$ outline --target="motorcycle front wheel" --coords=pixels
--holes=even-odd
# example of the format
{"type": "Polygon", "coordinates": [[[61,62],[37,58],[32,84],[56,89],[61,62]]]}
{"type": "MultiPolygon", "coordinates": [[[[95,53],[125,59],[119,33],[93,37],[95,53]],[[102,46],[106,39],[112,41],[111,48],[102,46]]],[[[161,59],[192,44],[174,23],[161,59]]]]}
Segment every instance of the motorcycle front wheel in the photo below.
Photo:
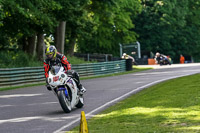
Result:
{"type": "Polygon", "coordinates": [[[58,96],[59,102],[64,112],[69,113],[71,112],[72,108],[71,107],[71,103],[68,98],[67,98],[65,94],[65,90],[62,90],[58,91],[58,96]]]}

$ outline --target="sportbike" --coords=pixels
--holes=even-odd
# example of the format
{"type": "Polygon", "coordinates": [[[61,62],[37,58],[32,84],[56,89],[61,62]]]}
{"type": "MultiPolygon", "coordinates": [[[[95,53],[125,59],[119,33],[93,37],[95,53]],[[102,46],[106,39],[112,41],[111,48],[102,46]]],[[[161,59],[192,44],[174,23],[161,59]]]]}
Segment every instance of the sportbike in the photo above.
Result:
{"type": "Polygon", "coordinates": [[[55,65],[57,66],[52,66],[49,72],[49,76],[47,80],[47,81],[52,89],[54,93],[58,98],[60,104],[64,112],[68,113],[71,112],[72,109],[76,107],[79,108],[83,107],[84,103],[84,101],[83,94],[80,94],[76,83],[73,79],[72,77],[68,76],[65,72],[64,68],[61,66],[59,66],[55,65]]]}

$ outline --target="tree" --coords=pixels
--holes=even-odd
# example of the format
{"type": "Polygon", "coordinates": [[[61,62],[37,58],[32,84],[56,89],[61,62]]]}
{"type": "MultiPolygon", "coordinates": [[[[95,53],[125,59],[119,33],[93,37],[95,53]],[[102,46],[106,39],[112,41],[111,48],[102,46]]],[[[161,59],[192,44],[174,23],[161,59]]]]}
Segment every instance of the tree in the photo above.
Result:
{"type": "Polygon", "coordinates": [[[199,39],[200,33],[200,3],[198,1],[194,0],[190,0],[189,2],[188,0],[188,9],[189,11],[185,18],[186,22],[186,26],[182,29],[182,35],[185,36],[186,40],[187,40],[185,44],[184,51],[182,51],[182,54],[187,55],[194,57],[197,61],[200,60],[200,53],[199,55],[200,47],[200,37],[199,39]]]}
{"type": "Polygon", "coordinates": [[[2,47],[6,48],[7,47],[11,47],[6,45],[11,45],[11,41],[15,40],[15,44],[17,43],[18,47],[22,49],[22,48],[26,51],[32,55],[34,52],[35,47],[36,43],[35,44],[36,35],[39,33],[44,33],[51,34],[49,33],[53,31],[57,22],[55,18],[52,14],[52,11],[60,8],[59,4],[55,3],[55,1],[49,0],[42,0],[44,1],[37,0],[33,1],[21,0],[16,1],[10,0],[3,0],[2,5],[5,16],[2,20],[4,25],[0,28],[2,32],[1,35],[4,34],[4,38],[3,38],[7,43],[2,44],[2,47]],[[24,45],[20,45],[20,43],[22,44],[24,45]]]}
{"type": "Polygon", "coordinates": [[[0,0],[0,27],[3,26],[3,21],[2,21],[5,16],[4,13],[3,9],[2,5],[3,7],[2,2],[3,4],[2,0],[0,0]]]}
{"type": "Polygon", "coordinates": [[[134,29],[134,24],[132,24],[131,17],[137,16],[136,15],[139,11],[140,13],[140,4],[138,0],[131,0],[133,1],[127,0],[117,0],[102,1],[98,0],[96,1],[92,1],[91,7],[90,7],[94,25],[91,29],[91,38],[83,36],[81,40],[80,38],[78,41],[79,50],[85,53],[108,53],[116,55],[119,55],[119,43],[123,43],[134,42],[136,39],[136,35],[134,31],[131,29],[134,29]]]}
{"type": "Polygon", "coordinates": [[[179,57],[180,52],[176,52],[178,51],[182,51],[186,50],[187,39],[184,34],[183,36],[182,30],[186,27],[187,23],[185,18],[189,12],[188,5],[188,0],[173,0],[167,1],[169,0],[156,1],[150,0],[152,1],[143,0],[142,2],[143,8],[142,13],[132,22],[134,22],[136,26],[135,31],[139,34],[139,38],[138,39],[140,42],[142,46],[142,51],[145,52],[160,52],[164,54],[170,55],[173,57],[179,57]]]}
{"type": "Polygon", "coordinates": [[[65,37],[65,33],[66,21],[60,21],[59,25],[56,27],[55,36],[55,45],[58,51],[61,51],[59,52],[64,53],[64,47],[65,37]]]}
{"type": "Polygon", "coordinates": [[[87,23],[87,21],[85,18],[87,14],[86,11],[87,11],[86,8],[89,3],[89,0],[78,0],[74,1],[66,0],[57,0],[58,3],[62,6],[62,10],[57,10],[59,11],[55,12],[57,20],[61,21],[60,22],[60,24],[57,28],[55,35],[55,39],[56,45],[59,51],[64,52],[62,51],[67,51],[67,54],[72,55],[73,55],[74,50],[74,46],[79,35],[83,33],[84,32],[83,29],[85,27],[85,23],[87,23]],[[64,43],[63,41],[66,40],[66,42],[65,46],[68,48],[65,50],[64,49],[64,43]],[[61,27],[61,24],[63,24],[63,27],[61,27]],[[65,32],[66,34],[63,33],[65,32]],[[63,28],[64,26],[65,28],[63,28]],[[66,30],[64,29],[66,28],[66,30]],[[62,45],[62,49],[61,47],[62,45]],[[61,37],[63,38],[60,38],[61,37]],[[65,38],[66,36],[66,39],[65,38]]]}
{"type": "Polygon", "coordinates": [[[37,41],[38,39],[37,43],[36,50],[38,57],[38,59],[42,61],[43,60],[44,48],[45,47],[44,44],[44,35],[41,33],[37,35],[37,41]]]}

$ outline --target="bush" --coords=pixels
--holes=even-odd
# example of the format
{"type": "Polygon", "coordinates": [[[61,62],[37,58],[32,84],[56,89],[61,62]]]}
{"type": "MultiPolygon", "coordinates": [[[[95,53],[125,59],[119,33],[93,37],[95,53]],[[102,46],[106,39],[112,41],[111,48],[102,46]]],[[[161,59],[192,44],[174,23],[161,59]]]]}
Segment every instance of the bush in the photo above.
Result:
{"type": "Polygon", "coordinates": [[[90,63],[94,63],[98,61],[89,61],[91,62],[87,61],[84,61],[84,59],[75,57],[76,56],[69,57],[71,56],[67,56],[67,58],[70,63],[71,64],[75,64],[73,65],[77,64],[81,64],[90,63]]]}
{"type": "Polygon", "coordinates": [[[22,51],[17,52],[11,51],[1,51],[0,54],[0,68],[9,68],[24,67],[28,67],[41,66],[43,65],[42,62],[38,61],[35,57],[32,57],[22,51]]]}
{"type": "Polygon", "coordinates": [[[12,55],[8,53],[10,52],[2,52],[1,50],[0,55],[0,66],[1,68],[5,68],[12,63],[12,55]]]}
{"type": "MultiPolygon", "coordinates": [[[[15,52],[13,51],[0,51],[0,68],[8,68],[25,67],[30,67],[43,66],[43,62],[37,60],[37,58],[29,55],[25,53],[22,51],[15,52]]],[[[92,62],[84,61],[84,59],[79,59],[81,58],[67,56],[68,60],[70,63],[71,64],[77,64],[90,63],[94,63],[92,62]]]]}

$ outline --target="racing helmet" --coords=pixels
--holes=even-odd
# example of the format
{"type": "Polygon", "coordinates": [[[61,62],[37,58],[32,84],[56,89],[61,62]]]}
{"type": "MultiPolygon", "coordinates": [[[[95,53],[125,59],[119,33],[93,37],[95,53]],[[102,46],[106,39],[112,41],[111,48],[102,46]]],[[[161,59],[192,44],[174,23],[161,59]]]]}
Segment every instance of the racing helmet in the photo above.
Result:
{"type": "Polygon", "coordinates": [[[126,56],[128,54],[124,53],[123,52],[123,56],[126,56]]]}
{"type": "Polygon", "coordinates": [[[160,56],[160,53],[158,52],[157,51],[156,56],[160,56]]]}
{"type": "Polygon", "coordinates": [[[45,54],[47,58],[48,59],[52,59],[56,57],[57,50],[55,46],[51,45],[49,46],[45,49],[45,54]]]}

